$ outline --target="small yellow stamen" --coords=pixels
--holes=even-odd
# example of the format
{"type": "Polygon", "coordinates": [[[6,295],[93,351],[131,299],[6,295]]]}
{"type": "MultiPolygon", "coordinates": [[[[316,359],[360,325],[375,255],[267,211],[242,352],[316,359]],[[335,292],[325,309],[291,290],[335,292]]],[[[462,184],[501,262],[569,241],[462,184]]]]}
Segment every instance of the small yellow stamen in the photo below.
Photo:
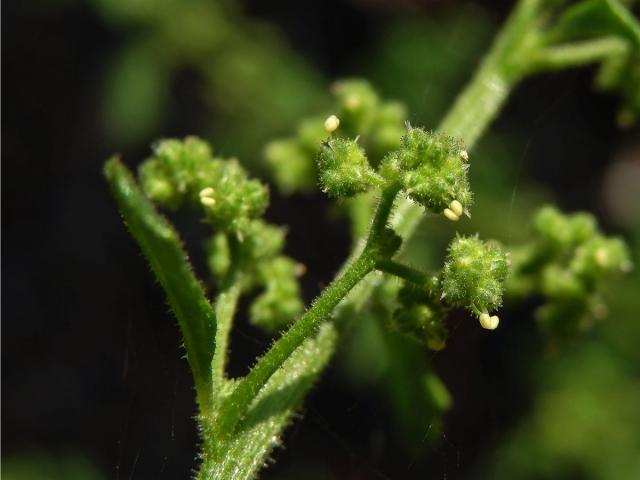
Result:
{"type": "Polygon", "coordinates": [[[469,157],[468,152],[465,150],[461,150],[459,155],[464,161],[468,161],[469,157]]]}
{"type": "Polygon", "coordinates": [[[331,133],[335,131],[339,126],[340,122],[339,118],[335,115],[331,115],[325,120],[324,125],[325,130],[327,133],[331,133]]]}
{"type": "Polygon", "coordinates": [[[448,208],[445,208],[443,213],[446,218],[452,221],[458,221],[459,219],[459,217],[455,212],[448,208]]]}
{"type": "Polygon", "coordinates": [[[454,200],[450,203],[449,208],[453,213],[459,217],[462,215],[464,210],[462,205],[458,200],[454,200]]]}
{"type": "Polygon", "coordinates": [[[487,313],[482,313],[479,317],[479,321],[481,325],[484,329],[490,330],[494,330],[498,327],[499,323],[499,317],[495,315],[491,316],[487,313]]]}
{"type": "Polygon", "coordinates": [[[205,206],[212,206],[216,204],[216,202],[214,198],[206,196],[201,196],[200,199],[201,203],[205,206]]]}
{"type": "Polygon", "coordinates": [[[202,197],[209,197],[213,196],[214,192],[214,189],[211,187],[206,187],[199,192],[199,196],[202,197]]]}

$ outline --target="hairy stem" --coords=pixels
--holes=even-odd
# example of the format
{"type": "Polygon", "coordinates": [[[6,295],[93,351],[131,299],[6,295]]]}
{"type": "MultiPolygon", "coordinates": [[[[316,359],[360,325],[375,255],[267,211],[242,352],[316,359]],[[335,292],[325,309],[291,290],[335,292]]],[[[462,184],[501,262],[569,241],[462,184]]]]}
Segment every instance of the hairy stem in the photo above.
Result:
{"type": "Polygon", "coordinates": [[[432,276],[426,273],[390,259],[382,259],[376,263],[376,268],[381,271],[420,285],[425,285],[429,283],[432,276]]]}
{"type": "Polygon", "coordinates": [[[216,347],[211,364],[212,376],[212,393],[214,397],[219,393],[222,383],[225,379],[225,371],[228,353],[228,348],[229,336],[236,310],[238,301],[242,291],[242,284],[243,278],[241,262],[238,256],[238,241],[236,235],[228,235],[228,242],[230,247],[231,261],[230,268],[222,282],[215,306],[215,310],[217,319],[217,325],[215,337],[215,343],[216,347]]]}
{"type": "Polygon", "coordinates": [[[247,376],[240,381],[228,398],[221,402],[215,414],[215,432],[221,436],[229,435],[252,400],[269,379],[305,339],[313,335],[322,321],[326,320],[344,297],[374,269],[380,255],[380,245],[385,227],[393,206],[398,190],[395,185],[383,192],[372,223],[367,243],[360,255],[343,270],[313,303],[309,310],[276,341],[265,355],[260,358],[247,376]]]}

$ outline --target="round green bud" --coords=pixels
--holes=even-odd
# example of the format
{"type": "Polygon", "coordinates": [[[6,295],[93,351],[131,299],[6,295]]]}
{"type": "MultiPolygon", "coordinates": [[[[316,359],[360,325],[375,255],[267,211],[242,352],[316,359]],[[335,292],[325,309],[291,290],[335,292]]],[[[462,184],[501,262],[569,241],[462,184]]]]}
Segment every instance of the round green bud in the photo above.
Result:
{"type": "Polygon", "coordinates": [[[585,296],[586,292],[582,282],[574,273],[567,269],[554,264],[549,264],[543,269],[541,277],[541,290],[543,294],[551,298],[575,298],[585,296]]]}
{"type": "Polygon", "coordinates": [[[336,138],[323,143],[318,158],[318,166],[320,174],[320,183],[323,191],[333,197],[346,197],[367,191],[372,185],[375,178],[375,173],[369,164],[364,151],[355,140],[336,138]]]}
{"type": "Polygon", "coordinates": [[[170,208],[177,208],[181,203],[182,197],[174,186],[169,169],[157,159],[150,159],[141,164],[139,171],[139,176],[142,189],[149,199],[163,206],[170,208]]]}
{"type": "Polygon", "coordinates": [[[212,179],[211,185],[205,187],[199,191],[199,199],[205,211],[206,218],[214,227],[224,230],[236,231],[243,234],[250,224],[250,220],[263,214],[268,205],[269,200],[268,189],[260,181],[248,179],[245,172],[236,160],[222,161],[219,173],[218,178],[212,179]]]}
{"type": "Polygon", "coordinates": [[[423,343],[432,350],[437,351],[442,350],[446,345],[447,332],[444,324],[445,310],[436,295],[438,280],[436,276],[426,285],[419,285],[406,281],[398,292],[398,300],[401,306],[394,313],[391,320],[391,327],[398,331],[423,343]]]}
{"type": "Polygon", "coordinates": [[[601,236],[596,236],[576,249],[574,256],[570,264],[570,271],[579,276],[587,281],[591,280],[594,281],[602,277],[608,273],[629,271],[631,268],[631,262],[629,252],[625,243],[620,238],[608,238],[601,236]]]}
{"type": "Polygon", "coordinates": [[[252,221],[244,234],[244,238],[240,245],[243,261],[247,262],[251,264],[256,264],[263,260],[272,258],[280,253],[283,248],[286,234],[286,229],[279,226],[269,224],[259,219],[252,221]]]}
{"type": "Polygon", "coordinates": [[[279,256],[270,261],[262,263],[259,268],[259,275],[261,283],[265,285],[265,291],[256,298],[250,308],[250,317],[252,323],[270,332],[278,331],[294,320],[302,311],[304,307],[301,297],[298,283],[296,278],[300,272],[300,266],[286,256],[279,256]]]}
{"type": "Polygon", "coordinates": [[[361,80],[342,80],[334,84],[333,88],[333,92],[337,97],[339,105],[339,112],[337,115],[346,130],[350,132],[363,132],[368,131],[374,121],[379,100],[377,94],[368,82],[361,80]]]}
{"type": "Polygon", "coordinates": [[[507,256],[498,245],[492,242],[483,242],[476,237],[456,237],[449,246],[447,256],[442,275],[442,296],[449,304],[459,307],[465,307],[478,315],[484,314],[501,306],[504,287],[504,282],[508,272],[508,261],[507,256]]]}
{"type": "Polygon", "coordinates": [[[223,233],[217,233],[209,240],[206,246],[207,256],[207,263],[210,270],[217,282],[220,282],[228,272],[231,265],[231,254],[226,235],[223,233]]]}
{"type": "Polygon", "coordinates": [[[578,245],[585,242],[597,233],[597,227],[596,222],[592,215],[582,212],[576,213],[572,215],[565,215],[553,206],[545,206],[539,210],[534,219],[534,229],[538,234],[555,248],[566,248],[578,245]]]}
{"type": "Polygon", "coordinates": [[[421,304],[414,304],[407,307],[403,307],[396,310],[393,315],[392,322],[392,326],[401,333],[409,336],[427,345],[429,349],[436,351],[442,350],[446,345],[447,332],[444,326],[442,310],[431,305],[421,304]]]}
{"type": "Polygon", "coordinates": [[[468,164],[464,158],[462,143],[445,135],[410,127],[402,138],[400,148],[385,157],[379,173],[386,179],[399,182],[403,191],[412,199],[434,213],[444,213],[447,218],[456,221],[462,212],[469,209],[472,202],[472,194],[469,187],[468,176],[468,164]]]}

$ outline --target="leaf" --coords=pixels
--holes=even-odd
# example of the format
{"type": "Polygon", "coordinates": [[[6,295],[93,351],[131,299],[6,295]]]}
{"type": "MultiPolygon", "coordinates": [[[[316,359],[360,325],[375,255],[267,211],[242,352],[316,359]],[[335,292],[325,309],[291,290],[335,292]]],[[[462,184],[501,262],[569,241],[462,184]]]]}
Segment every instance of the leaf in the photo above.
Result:
{"type": "MultiPolygon", "coordinates": [[[[301,402],[326,366],[334,351],[338,334],[332,324],[325,323],[320,328],[316,337],[305,340],[272,376],[250,405],[248,413],[240,423],[228,443],[210,448],[204,447],[205,455],[198,479],[203,480],[223,479],[228,480],[245,480],[255,478],[258,472],[267,462],[273,448],[280,445],[279,435],[290,422],[301,402]],[[221,454],[216,458],[210,453],[215,450],[221,454]]],[[[215,443],[216,439],[206,438],[205,430],[205,441],[215,443]]]]}
{"type": "Polygon", "coordinates": [[[151,268],[167,295],[169,305],[176,316],[183,335],[187,358],[193,373],[199,404],[203,410],[209,405],[211,378],[210,364],[214,349],[214,334],[216,326],[216,317],[213,309],[206,297],[203,287],[196,277],[178,235],[171,225],[155,208],[142,192],[128,168],[115,156],[106,163],[104,171],[121,214],[130,232],[139,245],[151,268]]]}

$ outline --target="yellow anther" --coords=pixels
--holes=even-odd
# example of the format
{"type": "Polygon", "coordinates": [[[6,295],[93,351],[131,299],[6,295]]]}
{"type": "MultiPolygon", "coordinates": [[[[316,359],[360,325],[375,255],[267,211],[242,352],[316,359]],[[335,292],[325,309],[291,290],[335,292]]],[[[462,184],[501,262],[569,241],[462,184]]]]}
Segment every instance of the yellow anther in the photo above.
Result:
{"type": "Polygon", "coordinates": [[[493,330],[497,328],[499,324],[499,317],[495,315],[491,316],[487,313],[482,313],[479,317],[479,321],[482,327],[488,330],[493,330]]]}
{"type": "Polygon", "coordinates": [[[460,217],[463,213],[464,210],[462,205],[458,200],[454,200],[450,203],[449,208],[456,216],[460,217]]]}
{"type": "Polygon", "coordinates": [[[461,150],[459,154],[461,158],[465,161],[468,161],[469,157],[468,152],[465,150],[461,150]]]}
{"type": "Polygon", "coordinates": [[[201,203],[205,206],[211,206],[215,205],[216,202],[214,198],[206,196],[201,196],[200,199],[201,203]]]}
{"type": "Polygon", "coordinates": [[[207,187],[203,189],[202,189],[199,194],[200,197],[212,197],[214,193],[214,189],[211,187],[207,187]]]}
{"type": "Polygon", "coordinates": [[[331,115],[325,120],[324,125],[325,130],[327,133],[331,133],[335,131],[339,126],[340,122],[339,118],[335,115],[331,115]]]}
{"type": "Polygon", "coordinates": [[[459,219],[459,217],[455,212],[448,208],[445,208],[443,212],[444,216],[448,219],[452,221],[458,221],[459,219]]]}

